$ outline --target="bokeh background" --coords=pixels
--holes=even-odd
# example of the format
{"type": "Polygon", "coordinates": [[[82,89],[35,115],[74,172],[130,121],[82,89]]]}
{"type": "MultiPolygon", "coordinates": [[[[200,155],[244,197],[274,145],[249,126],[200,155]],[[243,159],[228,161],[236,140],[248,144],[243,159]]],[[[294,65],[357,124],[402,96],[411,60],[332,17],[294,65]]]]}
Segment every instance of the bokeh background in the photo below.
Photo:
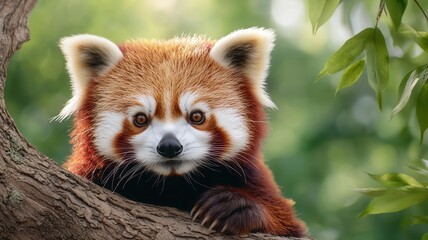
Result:
{"type": "MultiPolygon", "coordinates": [[[[407,111],[390,120],[391,111],[397,100],[396,90],[402,76],[418,61],[427,61],[417,57],[421,50],[416,48],[408,49],[404,52],[391,43],[390,36],[386,36],[391,54],[391,77],[389,86],[385,93],[384,108],[382,112],[378,110],[374,96],[364,76],[356,85],[335,95],[335,88],[339,76],[326,77],[315,84],[317,74],[329,56],[347,39],[364,28],[374,26],[378,2],[370,0],[345,0],[329,22],[313,36],[309,19],[307,2],[299,0],[249,0],[245,1],[209,0],[204,1],[178,0],[161,0],[157,1],[139,0],[116,1],[75,0],[71,1],[39,1],[32,12],[29,22],[31,38],[13,58],[9,67],[6,85],[6,101],[8,109],[22,133],[42,152],[61,164],[71,152],[67,137],[71,127],[71,120],[60,123],[50,121],[61,109],[70,96],[70,88],[63,58],[58,47],[60,37],[81,33],[90,33],[106,37],[116,42],[121,42],[131,38],[150,38],[165,39],[184,34],[201,34],[217,39],[237,29],[255,26],[273,28],[277,34],[276,46],[273,52],[271,70],[268,79],[268,89],[279,110],[269,111],[271,133],[264,144],[267,162],[286,196],[294,199],[300,216],[308,225],[314,239],[419,239],[425,229],[422,225],[408,226],[406,216],[416,214],[427,206],[418,206],[401,213],[367,216],[358,220],[358,216],[370,199],[357,193],[353,188],[376,186],[366,173],[381,173],[397,171],[408,172],[407,166],[424,157],[427,144],[419,145],[419,131],[414,113],[407,111]],[[401,57],[400,63],[393,59],[401,57]]],[[[421,25],[424,19],[415,8],[410,6],[404,17],[405,21],[421,25]]],[[[389,19],[382,19],[380,28],[386,27],[389,19]]]]}

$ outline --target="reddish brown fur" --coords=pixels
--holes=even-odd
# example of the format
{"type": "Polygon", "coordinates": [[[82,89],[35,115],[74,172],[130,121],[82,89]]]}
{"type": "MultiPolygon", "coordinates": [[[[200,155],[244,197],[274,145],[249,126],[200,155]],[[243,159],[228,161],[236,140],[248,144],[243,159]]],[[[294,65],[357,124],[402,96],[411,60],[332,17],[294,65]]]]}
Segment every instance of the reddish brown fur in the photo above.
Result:
{"type": "Polygon", "coordinates": [[[210,119],[210,121],[203,125],[206,125],[201,128],[202,129],[213,133],[213,137],[212,135],[213,140],[211,144],[213,148],[212,151],[218,157],[222,155],[226,150],[226,146],[230,145],[230,140],[226,132],[218,126],[215,119],[210,119]]]}
{"type": "Polygon", "coordinates": [[[248,106],[252,106],[252,111],[247,111],[248,118],[255,120],[249,123],[253,126],[248,127],[253,130],[253,134],[250,139],[251,147],[241,155],[238,161],[242,162],[251,169],[247,171],[247,188],[238,189],[238,191],[245,193],[248,197],[258,201],[263,208],[262,209],[265,225],[263,226],[262,231],[279,235],[302,236],[306,233],[306,228],[304,223],[295,217],[293,207],[293,201],[283,198],[279,189],[274,180],[271,172],[264,163],[261,151],[262,141],[267,133],[266,115],[261,105],[252,94],[251,85],[246,84],[242,88],[248,98],[248,106]],[[254,156],[258,161],[253,161],[247,156],[254,156]],[[252,173],[253,175],[248,174],[252,173]]]}
{"type": "Polygon", "coordinates": [[[157,103],[156,114],[158,118],[163,118],[165,114],[165,101],[175,106],[171,115],[175,116],[180,113],[176,103],[181,92],[195,90],[206,103],[214,107],[223,106],[229,106],[245,111],[240,103],[241,97],[234,91],[242,80],[232,71],[227,71],[212,60],[208,55],[207,42],[202,42],[190,47],[189,43],[178,40],[173,40],[169,42],[152,41],[130,42],[123,44],[122,49],[126,49],[123,60],[107,74],[103,76],[103,84],[99,86],[98,92],[103,94],[97,95],[97,111],[124,109],[129,103],[135,101],[133,97],[145,94],[154,95],[157,103]],[[166,93],[170,93],[171,99],[164,99],[166,93]],[[216,91],[216,95],[209,94],[216,91]],[[229,96],[226,100],[223,96],[229,96]]]}
{"type": "Polygon", "coordinates": [[[116,150],[116,152],[124,153],[126,153],[121,155],[123,161],[124,161],[130,158],[129,153],[132,149],[129,143],[129,139],[131,136],[143,131],[144,131],[145,127],[141,128],[137,128],[134,126],[128,121],[124,121],[123,124],[123,131],[120,133],[116,135],[113,145],[116,150]]]}
{"type": "MultiPolygon", "coordinates": [[[[234,168],[237,173],[224,171],[220,173],[206,171],[205,178],[197,179],[210,189],[196,185],[194,192],[190,187],[188,199],[171,199],[156,200],[154,196],[140,184],[145,184],[144,178],[150,180],[150,176],[143,175],[143,181],[134,183],[142,196],[136,196],[139,192],[127,193],[125,188],[121,194],[137,200],[162,205],[174,206],[188,211],[194,206],[202,212],[198,219],[217,216],[230,224],[227,232],[238,234],[259,231],[280,235],[300,237],[306,235],[306,226],[295,215],[292,201],[284,198],[264,162],[261,150],[262,141],[267,131],[265,112],[262,105],[257,99],[254,88],[249,79],[238,72],[221,66],[209,57],[209,52],[213,43],[202,39],[195,41],[191,39],[175,39],[167,42],[149,41],[128,42],[120,47],[125,56],[120,62],[100,79],[96,79],[91,85],[82,105],[75,115],[74,128],[72,135],[73,153],[65,166],[71,171],[99,183],[103,182],[102,174],[110,169],[111,161],[100,156],[93,143],[93,129],[95,118],[102,111],[119,111],[133,105],[135,101],[133,97],[148,94],[155,97],[157,104],[155,115],[159,118],[176,118],[182,115],[178,105],[178,98],[181,92],[196,91],[199,98],[214,108],[224,106],[232,107],[245,114],[250,131],[249,146],[234,159],[239,165],[234,168]],[[234,209],[241,200],[246,205],[234,209]],[[245,220],[254,215],[258,215],[249,222],[245,220]],[[167,103],[171,104],[171,111],[166,109],[167,103]],[[232,199],[232,203],[224,202],[225,199],[232,199]],[[226,218],[225,213],[231,213],[226,218]]],[[[211,118],[205,124],[196,127],[214,133],[213,145],[227,146],[230,140],[226,133],[217,125],[215,119],[211,118]]],[[[117,135],[114,145],[120,153],[129,150],[127,143],[130,136],[144,130],[135,128],[126,120],[123,124],[123,132],[117,135]]],[[[175,175],[171,185],[175,187],[180,180],[175,175]]],[[[208,220],[206,225],[210,226],[215,219],[208,220]]],[[[223,224],[213,228],[221,231],[223,224]]],[[[179,185],[186,192],[187,186],[179,185]]],[[[218,155],[223,151],[216,148],[218,155]]],[[[167,188],[165,194],[169,193],[167,188]]]]}
{"type": "Polygon", "coordinates": [[[93,128],[94,124],[93,119],[94,115],[93,111],[94,105],[91,97],[92,93],[89,91],[85,97],[84,105],[76,112],[74,120],[74,128],[71,134],[72,154],[64,165],[68,170],[76,174],[89,179],[93,178],[92,173],[97,169],[104,167],[105,161],[98,153],[93,142],[93,128]]]}

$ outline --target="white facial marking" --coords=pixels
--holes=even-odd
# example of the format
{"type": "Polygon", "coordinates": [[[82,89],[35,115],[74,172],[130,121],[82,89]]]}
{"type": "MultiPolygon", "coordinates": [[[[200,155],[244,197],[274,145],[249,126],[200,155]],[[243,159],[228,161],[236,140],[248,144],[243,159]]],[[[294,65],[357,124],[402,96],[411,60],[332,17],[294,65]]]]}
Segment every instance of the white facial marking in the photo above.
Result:
{"type": "Polygon", "coordinates": [[[189,112],[189,110],[193,103],[195,102],[196,98],[196,94],[195,94],[191,92],[185,92],[187,93],[182,94],[179,101],[179,105],[180,109],[182,112],[183,113],[189,112]]]}
{"type": "Polygon", "coordinates": [[[125,120],[125,115],[115,112],[110,112],[106,111],[99,114],[97,121],[95,125],[94,138],[94,142],[97,149],[100,154],[109,158],[114,161],[120,161],[114,151],[113,142],[114,144],[114,139],[122,130],[123,121],[125,120]]]}
{"type": "Polygon", "coordinates": [[[214,116],[216,117],[217,123],[221,128],[227,132],[227,134],[231,141],[231,145],[227,152],[222,156],[226,159],[232,157],[241,151],[247,146],[249,137],[248,129],[243,116],[236,109],[230,108],[218,108],[213,111],[214,116]]]}
{"type": "Polygon", "coordinates": [[[201,101],[196,102],[197,95],[195,93],[189,92],[185,92],[187,93],[182,94],[180,98],[179,105],[180,109],[182,113],[189,113],[193,111],[194,110],[200,110],[205,113],[206,117],[209,117],[210,113],[210,109],[207,104],[201,101]]]}
{"type": "Polygon", "coordinates": [[[156,102],[154,98],[155,97],[144,95],[137,98],[137,100],[142,104],[131,108],[128,111],[128,117],[133,118],[135,114],[140,113],[140,112],[144,113],[148,116],[153,116],[155,112],[156,106],[156,102]]]}

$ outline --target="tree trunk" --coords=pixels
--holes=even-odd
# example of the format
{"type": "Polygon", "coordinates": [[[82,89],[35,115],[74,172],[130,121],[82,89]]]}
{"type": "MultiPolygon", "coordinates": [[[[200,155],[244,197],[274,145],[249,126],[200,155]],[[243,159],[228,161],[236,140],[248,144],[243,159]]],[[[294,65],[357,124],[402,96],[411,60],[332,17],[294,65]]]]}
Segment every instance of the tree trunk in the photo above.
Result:
{"type": "MultiPolygon", "coordinates": [[[[170,208],[151,206],[138,203],[125,199],[111,192],[66,171],[31,146],[19,132],[5,108],[4,93],[7,65],[12,55],[23,43],[29,39],[27,24],[28,15],[36,0],[0,0],[0,239],[177,239],[222,239],[226,237],[202,227],[197,223],[191,221],[189,214],[170,208]]],[[[252,234],[244,237],[248,239],[286,239],[263,234],[252,234]]],[[[229,237],[234,239],[239,237],[229,237]]]]}

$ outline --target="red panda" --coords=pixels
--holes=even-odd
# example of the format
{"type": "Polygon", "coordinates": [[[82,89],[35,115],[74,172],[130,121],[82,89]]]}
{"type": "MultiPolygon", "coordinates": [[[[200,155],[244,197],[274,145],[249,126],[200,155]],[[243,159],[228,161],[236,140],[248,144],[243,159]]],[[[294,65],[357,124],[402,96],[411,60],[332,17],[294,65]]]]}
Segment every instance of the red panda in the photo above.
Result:
{"type": "Polygon", "coordinates": [[[190,212],[194,220],[201,221],[203,226],[228,234],[244,234],[252,232],[260,232],[297,237],[305,236],[307,231],[304,222],[297,218],[293,208],[293,201],[282,197],[281,193],[264,161],[261,146],[267,131],[267,126],[264,108],[276,108],[265,91],[265,82],[275,37],[273,30],[258,28],[250,28],[233,32],[217,41],[212,41],[200,36],[176,38],[164,41],[152,40],[134,40],[118,45],[104,38],[88,34],[66,37],[61,40],[60,47],[65,56],[71,80],[72,96],[58,116],[59,120],[74,115],[74,127],[71,135],[72,153],[65,165],[68,170],[135,201],[157,205],[173,207],[190,212]]]}

